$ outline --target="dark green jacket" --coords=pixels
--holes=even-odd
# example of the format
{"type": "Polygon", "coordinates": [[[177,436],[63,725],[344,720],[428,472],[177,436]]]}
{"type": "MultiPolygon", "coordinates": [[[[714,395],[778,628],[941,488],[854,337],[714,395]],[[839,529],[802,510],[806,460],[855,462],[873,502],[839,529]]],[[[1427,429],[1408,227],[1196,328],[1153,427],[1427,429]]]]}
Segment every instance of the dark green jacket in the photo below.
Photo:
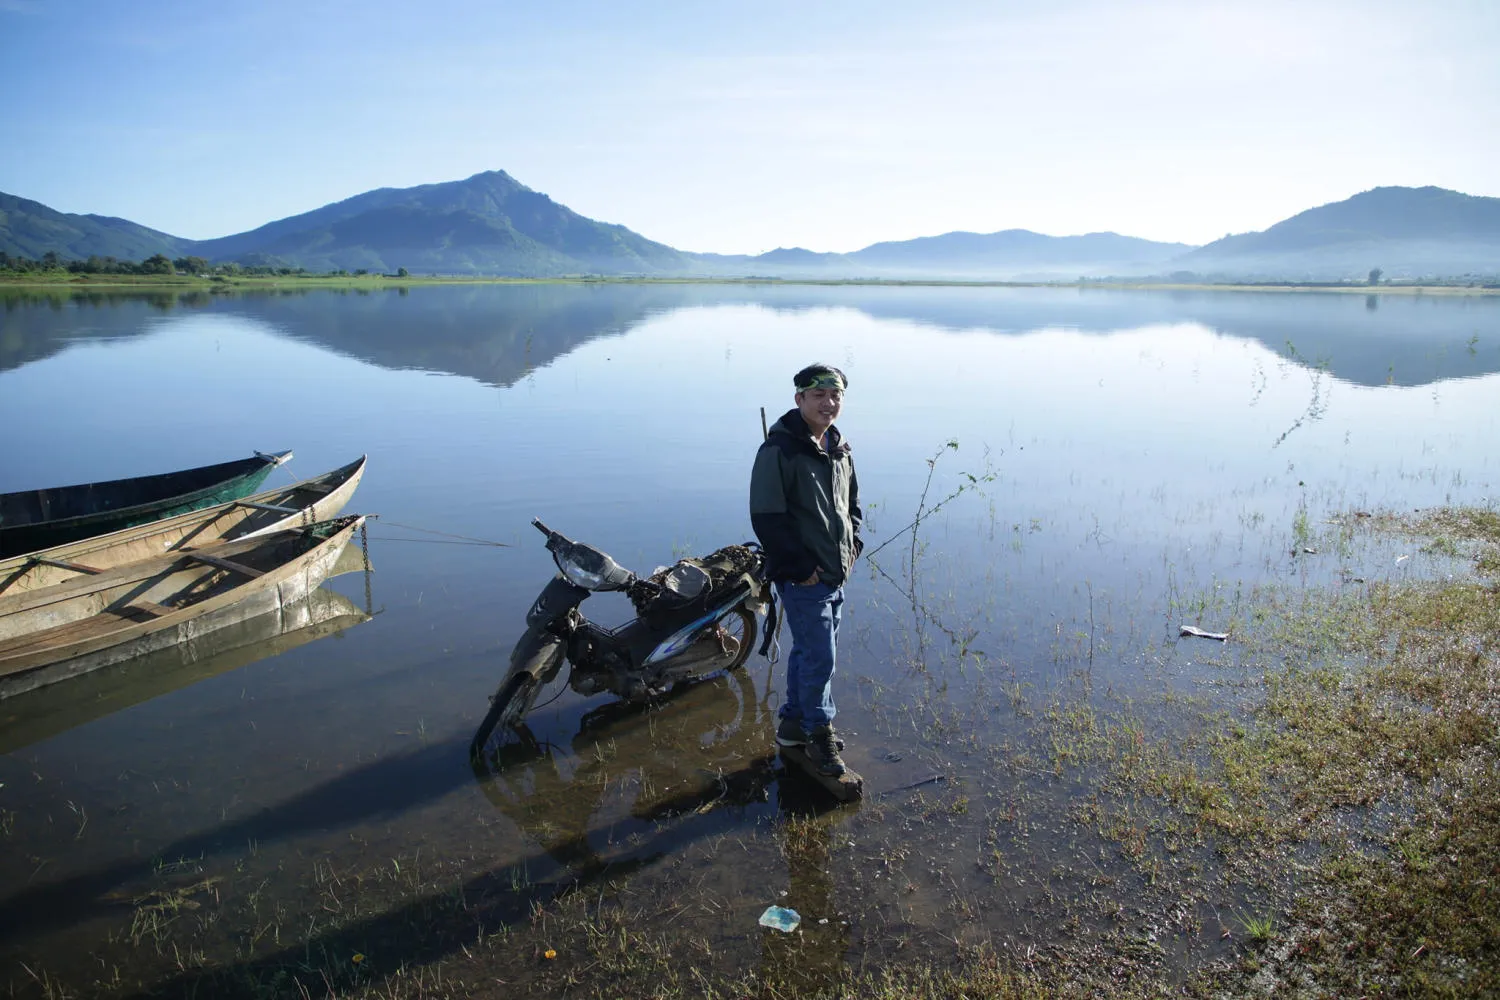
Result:
{"type": "Polygon", "coordinates": [[[836,427],[829,427],[827,451],[814,442],[800,411],[794,408],[782,416],[771,428],[756,456],[750,486],[751,523],[767,557],[769,577],[775,581],[800,581],[809,578],[816,567],[821,567],[820,580],[836,586],[845,581],[863,545],[859,533],[862,517],[858,499],[858,485],[849,446],[836,427]]]}

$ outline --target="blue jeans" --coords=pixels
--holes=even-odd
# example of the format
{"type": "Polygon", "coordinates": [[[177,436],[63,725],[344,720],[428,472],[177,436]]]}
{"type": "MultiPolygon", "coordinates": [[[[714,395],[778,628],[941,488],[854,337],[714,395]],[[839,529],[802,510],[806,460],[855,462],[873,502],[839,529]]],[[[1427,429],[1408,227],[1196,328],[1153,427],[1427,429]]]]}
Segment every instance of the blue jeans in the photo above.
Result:
{"type": "Polygon", "coordinates": [[[836,660],[836,643],[844,598],[842,589],[822,582],[806,585],[784,582],[777,585],[786,622],[792,633],[792,647],[787,659],[787,675],[786,702],[780,710],[780,717],[797,720],[808,732],[831,724],[836,713],[831,687],[836,660]]]}

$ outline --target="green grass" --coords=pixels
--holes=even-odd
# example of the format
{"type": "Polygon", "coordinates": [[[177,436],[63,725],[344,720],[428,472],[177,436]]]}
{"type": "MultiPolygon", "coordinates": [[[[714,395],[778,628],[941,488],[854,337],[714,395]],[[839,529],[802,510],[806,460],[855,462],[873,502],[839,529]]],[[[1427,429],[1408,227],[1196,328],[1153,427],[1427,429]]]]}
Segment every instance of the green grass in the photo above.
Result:
{"type": "Polygon", "coordinates": [[[1240,916],[1239,920],[1241,928],[1248,939],[1258,944],[1264,944],[1272,938],[1275,928],[1274,918],[1270,914],[1258,915],[1247,914],[1240,916]]]}
{"type": "Polygon", "coordinates": [[[1316,995],[1485,996],[1500,988],[1500,696],[1496,683],[1500,593],[1493,578],[1500,544],[1500,519],[1494,511],[1466,509],[1375,519],[1371,530],[1448,540],[1439,550],[1472,558],[1478,578],[1375,584],[1345,594],[1268,590],[1255,595],[1244,661],[1224,672],[1238,675],[1259,693],[1247,713],[1222,715],[1203,733],[1204,754],[1174,737],[1106,745],[1101,753],[1110,770],[1102,785],[1121,800],[1142,794],[1162,808],[1136,837],[1149,843],[1179,818],[1193,818],[1192,837],[1228,857],[1241,883],[1284,900],[1278,911],[1241,916],[1241,931],[1264,950],[1221,978],[1231,995],[1258,990],[1255,983],[1316,995]]]}

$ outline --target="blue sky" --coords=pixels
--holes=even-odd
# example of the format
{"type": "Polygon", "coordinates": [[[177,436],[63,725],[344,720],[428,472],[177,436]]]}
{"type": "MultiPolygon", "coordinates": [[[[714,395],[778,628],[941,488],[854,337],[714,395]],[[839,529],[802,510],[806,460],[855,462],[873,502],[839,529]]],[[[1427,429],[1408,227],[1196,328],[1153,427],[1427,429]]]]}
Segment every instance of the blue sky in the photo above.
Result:
{"type": "Polygon", "coordinates": [[[0,92],[5,93],[0,189],[66,211],[116,215],[181,236],[205,238],[238,232],[368,190],[451,180],[498,168],[587,216],[618,223],[684,250],[755,253],[786,245],[846,252],[883,239],[1021,227],[1056,235],[1101,231],[1197,243],[1248,230],[1378,185],[1435,185],[1500,197],[1500,3],[1488,0],[1412,3],[1364,0],[954,2],[622,3],[383,2],[112,3],[0,0],[0,92]]]}

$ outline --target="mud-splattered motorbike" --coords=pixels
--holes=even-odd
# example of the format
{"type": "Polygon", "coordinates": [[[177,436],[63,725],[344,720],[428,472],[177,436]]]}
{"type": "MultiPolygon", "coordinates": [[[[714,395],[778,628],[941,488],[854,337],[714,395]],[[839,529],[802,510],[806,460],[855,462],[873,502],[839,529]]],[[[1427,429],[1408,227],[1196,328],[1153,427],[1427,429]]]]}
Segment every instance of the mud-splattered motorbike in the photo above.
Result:
{"type": "Polygon", "coordinates": [[[774,632],[774,610],[762,552],[757,544],[732,545],[697,559],[683,559],[644,578],[635,576],[598,548],[571,540],[534,519],[559,572],[543,589],[527,613],[527,629],[511,652],[508,669],[471,744],[471,754],[480,755],[494,730],[515,728],[531,709],[538,692],[557,676],[565,659],[571,666],[568,685],[584,696],[607,691],[631,702],[662,695],[676,684],[742,666],[750,654],[758,631],[757,612],[769,613],[768,632],[774,632]],[[594,592],[624,591],[638,616],[615,629],[601,627],[582,616],[578,606],[594,592]]]}

